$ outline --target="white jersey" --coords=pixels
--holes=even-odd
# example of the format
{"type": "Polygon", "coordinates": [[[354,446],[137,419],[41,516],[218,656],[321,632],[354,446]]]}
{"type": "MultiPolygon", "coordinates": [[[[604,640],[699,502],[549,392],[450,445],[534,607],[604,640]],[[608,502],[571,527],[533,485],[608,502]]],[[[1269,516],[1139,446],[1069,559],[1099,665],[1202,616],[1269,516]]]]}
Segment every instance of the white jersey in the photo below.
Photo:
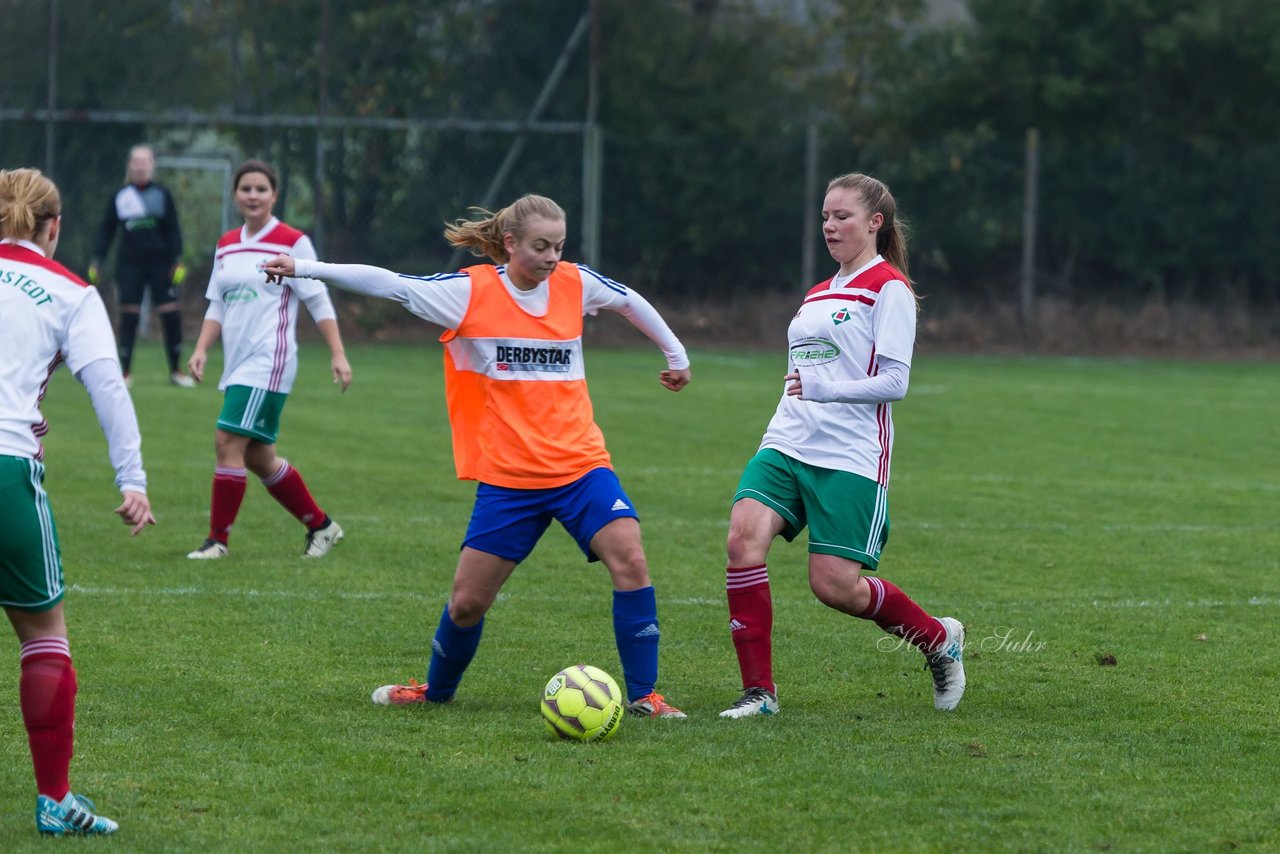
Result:
{"type": "Polygon", "coordinates": [[[234,384],[287,394],[291,389],[297,373],[296,326],[300,299],[316,322],[336,317],[325,286],[322,282],[306,279],[289,279],[269,284],[261,268],[263,263],[281,252],[300,259],[316,259],[314,246],[305,234],[273,218],[256,234],[248,234],[247,226],[230,231],[218,241],[213,271],[206,294],[211,306],[205,317],[221,323],[225,365],[219,384],[221,391],[234,384]]]}
{"type": "MultiPolygon", "coordinates": [[[[333,264],[313,261],[296,264],[297,277],[317,277],[346,290],[396,301],[418,317],[448,329],[456,329],[462,322],[471,300],[471,278],[466,272],[446,273],[423,276],[400,274],[370,265],[333,264]]],[[[582,282],[583,315],[595,315],[602,309],[619,313],[664,351],[670,370],[680,370],[690,367],[685,348],[657,311],[640,294],[582,264],[578,264],[582,282]]],[[[504,265],[498,265],[495,270],[515,303],[533,317],[546,315],[549,303],[549,278],[528,290],[520,290],[511,280],[504,265]]]]}
{"type": "Polygon", "coordinates": [[[75,375],[92,362],[104,359],[116,362],[116,344],[109,318],[99,293],[61,265],[45,257],[39,247],[27,241],[0,241],[0,455],[43,459],[41,439],[48,429],[39,407],[54,369],[64,361],[75,375]]]}
{"type": "MultiPolygon", "coordinates": [[[[878,256],[850,276],[839,276],[810,289],[788,329],[788,374],[815,375],[830,382],[861,381],[876,374],[876,356],[882,356],[910,366],[915,337],[916,303],[903,275],[878,256]]],[[[762,440],[761,449],[772,448],[810,465],[854,473],[888,486],[893,433],[890,403],[820,403],[784,394],[762,440]]]]}

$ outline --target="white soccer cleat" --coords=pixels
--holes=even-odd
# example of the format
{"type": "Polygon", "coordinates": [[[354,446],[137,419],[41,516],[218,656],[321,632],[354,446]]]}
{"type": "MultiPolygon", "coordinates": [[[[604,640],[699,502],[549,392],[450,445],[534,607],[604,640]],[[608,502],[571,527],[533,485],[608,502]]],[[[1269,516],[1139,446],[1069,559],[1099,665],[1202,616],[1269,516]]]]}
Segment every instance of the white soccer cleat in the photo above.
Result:
{"type": "Polygon", "coordinates": [[[313,558],[325,556],[333,546],[341,542],[344,536],[344,530],[334,521],[330,518],[324,526],[308,533],[303,555],[304,557],[313,558]]]}
{"type": "Polygon", "coordinates": [[[407,685],[401,685],[395,684],[382,686],[374,690],[371,695],[372,702],[379,705],[398,706],[418,705],[427,702],[425,696],[428,685],[418,683],[414,679],[407,685]]]}
{"type": "Polygon", "coordinates": [[[934,700],[935,708],[948,711],[956,708],[965,692],[966,684],[966,676],[963,664],[963,654],[965,635],[965,628],[958,620],[949,617],[937,618],[946,631],[946,638],[937,650],[925,655],[927,667],[930,671],[934,682],[934,700]]]}
{"type": "Polygon", "coordinates": [[[719,717],[734,719],[752,716],[769,715],[777,714],[779,710],[779,704],[775,694],[761,687],[753,687],[746,690],[739,699],[735,701],[731,707],[721,712],[719,717]]]}
{"type": "Polygon", "coordinates": [[[227,555],[229,550],[226,544],[209,537],[199,548],[188,553],[186,558],[200,560],[208,560],[224,558],[227,555]]]}
{"type": "Polygon", "coordinates": [[[170,381],[172,385],[184,388],[194,388],[198,385],[192,376],[176,372],[171,374],[170,381]]]}

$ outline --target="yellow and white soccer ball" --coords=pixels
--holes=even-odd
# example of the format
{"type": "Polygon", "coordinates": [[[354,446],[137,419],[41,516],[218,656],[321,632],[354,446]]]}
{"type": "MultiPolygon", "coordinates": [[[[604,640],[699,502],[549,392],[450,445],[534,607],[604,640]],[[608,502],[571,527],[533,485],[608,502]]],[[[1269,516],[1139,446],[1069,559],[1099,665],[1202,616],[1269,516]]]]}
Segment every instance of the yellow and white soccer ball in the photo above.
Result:
{"type": "Polygon", "coordinates": [[[620,726],[624,711],[623,697],[615,680],[604,671],[593,666],[580,664],[566,668],[557,673],[547,684],[541,700],[541,712],[548,729],[560,738],[583,741],[600,741],[610,738],[620,726]]]}

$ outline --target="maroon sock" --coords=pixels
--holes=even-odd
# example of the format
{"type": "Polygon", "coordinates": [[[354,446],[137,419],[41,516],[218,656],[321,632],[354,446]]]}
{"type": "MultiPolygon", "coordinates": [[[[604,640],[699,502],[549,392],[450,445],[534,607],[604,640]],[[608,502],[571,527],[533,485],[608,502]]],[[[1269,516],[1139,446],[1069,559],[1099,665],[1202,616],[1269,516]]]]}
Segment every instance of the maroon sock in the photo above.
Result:
{"type": "Polygon", "coordinates": [[[209,538],[225,543],[228,542],[230,530],[238,514],[246,489],[246,470],[242,468],[216,466],[213,480],[210,519],[210,527],[209,538]]]}
{"type": "Polygon", "coordinates": [[[316,503],[299,472],[286,461],[282,459],[279,467],[274,474],[262,480],[269,493],[284,507],[310,530],[321,527],[327,516],[316,503]]]}
{"type": "Polygon", "coordinates": [[[21,646],[20,701],[23,720],[27,731],[38,793],[60,802],[69,791],[68,775],[73,749],[75,702],[77,682],[66,639],[58,636],[29,640],[21,646]]]}
{"type": "Polygon", "coordinates": [[[726,571],[726,588],[730,618],[731,635],[739,663],[744,691],[755,686],[777,693],[772,671],[771,634],[773,620],[770,588],[766,565],[747,567],[728,567],[726,571]]]}
{"type": "Polygon", "coordinates": [[[932,617],[895,585],[877,576],[863,575],[871,588],[871,602],[860,618],[871,620],[888,633],[901,638],[927,652],[937,647],[946,640],[946,631],[939,621],[932,617]]]}

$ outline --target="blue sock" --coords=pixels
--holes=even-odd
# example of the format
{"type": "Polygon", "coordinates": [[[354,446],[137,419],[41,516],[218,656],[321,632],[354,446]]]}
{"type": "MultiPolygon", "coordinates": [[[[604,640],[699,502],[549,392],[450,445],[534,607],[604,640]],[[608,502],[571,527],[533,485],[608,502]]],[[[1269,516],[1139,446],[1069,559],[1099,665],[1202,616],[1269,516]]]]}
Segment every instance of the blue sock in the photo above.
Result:
{"type": "Polygon", "coordinates": [[[633,591],[613,591],[613,619],[615,638],[622,665],[628,700],[633,701],[649,694],[654,690],[658,672],[659,630],[654,587],[650,586],[633,591]]]}
{"type": "Polygon", "coordinates": [[[451,620],[446,602],[432,645],[432,654],[427,675],[428,689],[425,696],[429,702],[446,702],[453,698],[463,674],[473,658],[480,642],[484,620],[469,628],[461,628],[451,620]]]}

